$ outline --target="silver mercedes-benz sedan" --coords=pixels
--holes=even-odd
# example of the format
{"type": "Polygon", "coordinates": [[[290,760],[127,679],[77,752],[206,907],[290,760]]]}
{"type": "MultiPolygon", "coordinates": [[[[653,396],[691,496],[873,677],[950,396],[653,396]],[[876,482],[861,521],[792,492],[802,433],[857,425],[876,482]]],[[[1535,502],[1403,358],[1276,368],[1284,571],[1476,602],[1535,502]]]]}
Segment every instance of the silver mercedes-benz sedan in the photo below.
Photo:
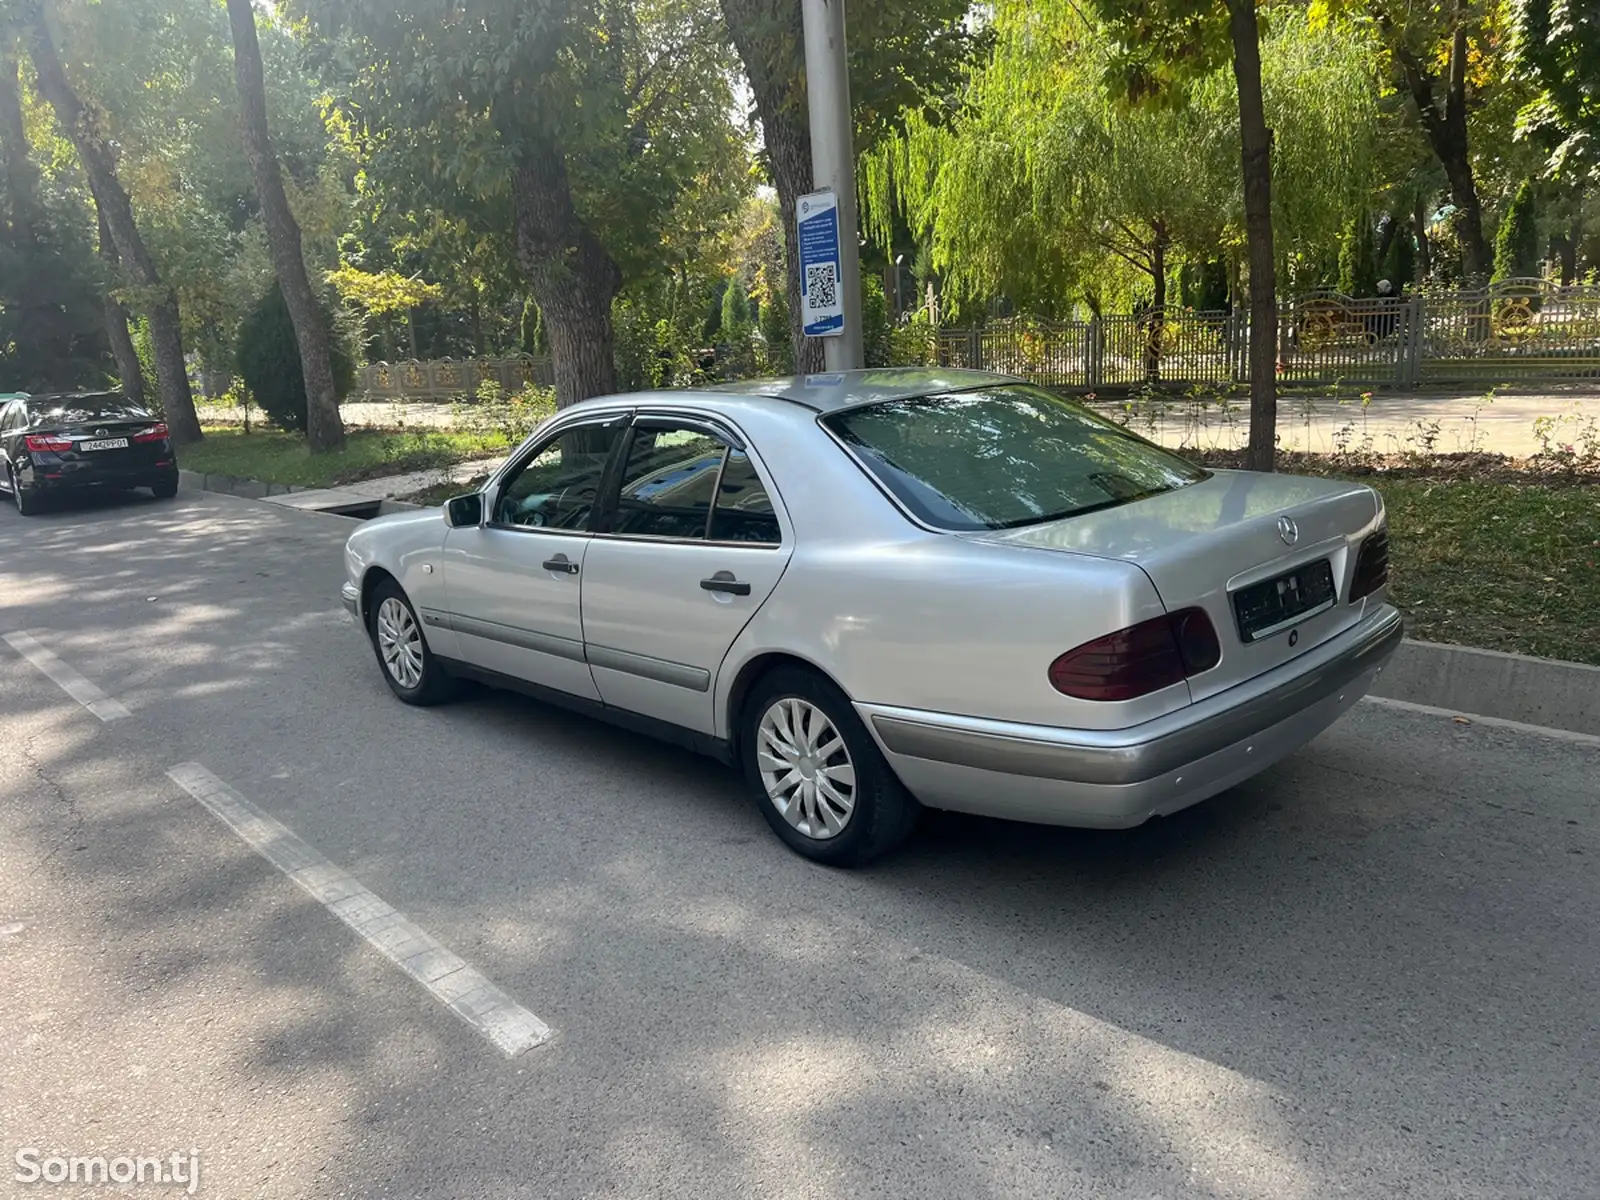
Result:
{"type": "Polygon", "coordinates": [[[1366,693],[1402,638],[1401,615],[1386,602],[1387,534],[1383,502],[1370,487],[1330,480],[1202,469],[1069,401],[1007,377],[950,370],[884,370],[595,399],[564,410],[544,424],[481,490],[434,509],[370,520],[348,539],[343,603],[370,637],[387,684],[407,704],[436,704],[464,677],[504,685],[696,748],[740,767],[771,828],[794,850],[827,864],[862,864],[906,836],[921,805],[1052,824],[1123,828],[1189,806],[1240,782],[1303,746],[1366,693]]]}

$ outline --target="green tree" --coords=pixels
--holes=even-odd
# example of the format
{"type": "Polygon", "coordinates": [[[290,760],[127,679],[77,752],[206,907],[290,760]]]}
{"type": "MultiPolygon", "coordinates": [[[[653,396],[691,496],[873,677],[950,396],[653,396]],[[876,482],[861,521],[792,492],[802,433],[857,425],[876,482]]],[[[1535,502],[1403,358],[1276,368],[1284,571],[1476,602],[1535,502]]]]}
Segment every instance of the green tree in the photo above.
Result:
{"type": "MultiPolygon", "coordinates": [[[[968,0],[877,0],[848,8],[847,29],[850,83],[857,155],[869,152],[881,139],[904,128],[908,113],[937,121],[961,84],[966,67],[983,41],[970,17],[968,0]]],[[[813,189],[801,8],[797,0],[720,0],[721,10],[748,77],[770,177],[777,193],[786,260],[786,302],[796,363],[801,371],[821,370],[821,343],[801,335],[801,291],[795,238],[797,198],[813,189]]]]}
{"type": "Polygon", "coordinates": [[[1538,277],[1540,273],[1540,251],[1535,190],[1531,181],[1524,180],[1517,191],[1496,233],[1494,279],[1498,281],[1516,278],[1538,277]]]}
{"type": "MultiPolygon", "coordinates": [[[[239,341],[238,372],[256,401],[278,427],[298,433],[306,432],[308,421],[308,399],[296,327],[280,285],[276,281],[244,322],[239,341]]],[[[347,351],[336,341],[330,344],[331,375],[337,401],[348,395],[354,383],[354,365],[347,351]]],[[[324,307],[320,316],[332,327],[332,314],[324,307]]]]}
{"type": "Polygon", "coordinates": [[[1592,0],[1513,0],[1514,24],[1513,57],[1518,69],[1537,89],[1537,93],[1522,111],[1519,122],[1522,132],[1536,135],[1549,152],[1548,171],[1557,178],[1600,179],[1600,12],[1592,0]]]}
{"type": "Polygon", "coordinates": [[[342,450],[344,431],[334,387],[330,330],[325,311],[313,290],[305,264],[301,229],[292,211],[270,133],[264,70],[252,0],[226,0],[233,42],[242,139],[251,170],[281,292],[292,317],[307,396],[307,440],[313,454],[342,450]]]}
{"type": "Polygon", "coordinates": [[[176,444],[190,444],[202,438],[185,363],[181,320],[176,295],[161,273],[140,231],[128,192],[119,177],[117,151],[102,121],[87,107],[66,73],[45,6],[41,2],[25,13],[27,34],[40,92],[54,109],[60,126],[71,141],[84,168],[120,260],[140,298],[138,305],[149,325],[165,415],[176,444]]]}
{"type": "Polygon", "coordinates": [[[1409,218],[1396,218],[1396,227],[1393,232],[1382,270],[1383,277],[1391,281],[1397,295],[1416,280],[1416,254],[1417,246],[1409,218]]]}
{"type": "Polygon", "coordinates": [[[1159,102],[1181,92],[1188,81],[1231,59],[1237,99],[1238,131],[1249,279],[1250,343],[1248,354],[1251,408],[1248,462],[1254,470],[1271,471],[1276,449],[1277,264],[1273,224],[1273,136],[1267,116],[1256,0],[1096,0],[1096,6],[1119,39],[1121,52],[1113,73],[1132,100],[1152,98],[1159,102]]]}
{"type": "Polygon", "coordinates": [[[516,260],[544,317],[553,357],[559,405],[615,389],[612,304],[627,281],[660,268],[662,242],[684,196],[710,162],[723,163],[736,136],[729,122],[728,60],[713,0],[659,0],[643,5],[610,0],[474,0],[443,8],[429,0],[299,0],[324,38],[330,67],[350,98],[349,112],[374,147],[377,173],[408,182],[413,196],[465,195],[480,229],[508,213],[516,260]]]}
{"type": "Polygon", "coordinates": [[[744,279],[736,273],[727,279],[721,306],[721,330],[724,338],[731,339],[743,336],[751,326],[751,309],[748,291],[744,279]]]}
{"type": "Polygon", "coordinates": [[[1345,295],[1356,298],[1367,298],[1377,295],[1378,269],[1378,248],[1371,214],[1364,211],[1352,218],[1340,248],[1339,271],[1339,290],[1345,295]]]}

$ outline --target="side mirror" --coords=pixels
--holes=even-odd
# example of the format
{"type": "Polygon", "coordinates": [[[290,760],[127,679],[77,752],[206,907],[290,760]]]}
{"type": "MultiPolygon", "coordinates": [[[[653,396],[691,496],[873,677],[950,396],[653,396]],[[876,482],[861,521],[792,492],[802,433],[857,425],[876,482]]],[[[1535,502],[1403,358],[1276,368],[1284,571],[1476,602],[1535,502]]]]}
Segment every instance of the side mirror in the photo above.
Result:
{"type": "Polygon", "coordinates": [[[471,493],[454,497],[446,501],[444,508],[446,523],[452,527],[471,527],[481,525],[483,517],[483,493],[471,493]]]}

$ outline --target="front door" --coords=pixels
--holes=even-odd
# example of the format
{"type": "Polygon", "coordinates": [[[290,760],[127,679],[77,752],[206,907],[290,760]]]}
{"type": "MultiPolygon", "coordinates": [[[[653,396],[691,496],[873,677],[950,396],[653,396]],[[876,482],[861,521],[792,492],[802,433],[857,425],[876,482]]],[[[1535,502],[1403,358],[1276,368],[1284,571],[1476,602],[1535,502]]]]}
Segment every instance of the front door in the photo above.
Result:
{"type": "Polygon", "coordinates": [[[625,432],[626,418],[606,421],[570,426],[550,436],[515,463],[485,497],[486,518],[482,526],[451,529],[446,538],[443,565],[448,612],[438,616],[457,632],[460,656],[470,664],[587,699],[600,699],[585,659],[580,599],[590,544],[590,526],[611,453],[625,432]]]}
{"type": "Polygon", "coordinates": [[[589,666],[602,699],[609,704],[707,734],[714,731],[713,702],[715,675],[734,640],[771,593],[787,564],[793,546],[785,539],[774,499],[747,450],[730,435],[689,420],[641,417],[635,424],[603,533],[592,540],[585,557],[582,612],[589,666]]]}

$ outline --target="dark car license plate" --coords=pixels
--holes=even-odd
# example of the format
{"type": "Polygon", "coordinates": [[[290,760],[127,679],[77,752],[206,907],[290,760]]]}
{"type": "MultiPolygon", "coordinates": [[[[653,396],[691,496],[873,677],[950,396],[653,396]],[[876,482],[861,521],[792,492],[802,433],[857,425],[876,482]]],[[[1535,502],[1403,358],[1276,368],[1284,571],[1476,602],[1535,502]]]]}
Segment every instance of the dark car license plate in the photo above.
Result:
{"type": "Polygon", "coordinates": [[[1336,600],[1336,589],[1330,561],[1325,559],[1305,565],[1278,577],[1240,589],[1234,596],[1235,613],[1241,638],[1247,643],[1267,637],[1332,607],[1336,600]]]}

